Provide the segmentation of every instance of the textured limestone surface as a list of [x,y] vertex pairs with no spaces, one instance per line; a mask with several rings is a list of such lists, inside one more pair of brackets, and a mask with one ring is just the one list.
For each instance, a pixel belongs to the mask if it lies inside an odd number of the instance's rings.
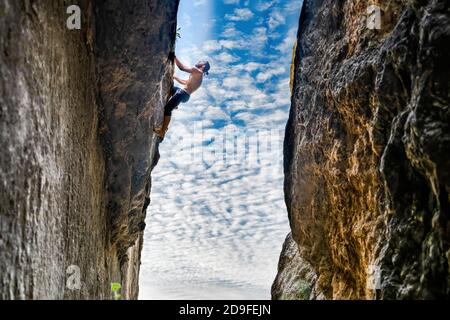
[[[272,298],[278,300],[296,300],[319,299],[324,299],[323,295],[319,292],[314,291],[316,290],[314,285],[317,280],[317,275],[309,263],[302,259],[297,245],[293,238],[291,233],[289,233],[284,242],[278,266],[278,272],[272,290]],[[284,284],[281,286],[276,284],[280,283]]]
[[[166,1],[154,0],[62,1],[2,0],[0,5],[0,144],[2,150],[0,164],[0,299],[112,299],[111,282],[122,283],[122,297],[130,299],[137,298],[140,257],[145,210],[149,203],[150,173],[158,158],[156,138],[152,134],[152,126],[161,121],[163,105],[171,82],[172,66],[166,59],[174,44],[178,0]],[[72,4],[81,6],[81,30],[66,29],[67,7]],[[74,278],[80,270],[80,287]]]
[[[273,299],[287,298],[366,299],[448,298],[450,294],[450,208],[449,204],[450,178],[450,6],[448,0],[393,0],[373,2],[381,7],[381,30],[367,28],[367,1],[305,0],[302,9],[294,64],[292,104],[285,139],[285,197],[294,243],[288,236],[281,255],[279,273],[272,287]],[[312,293],[305,297],[305,282]],[[292,288],[303,287],[296,296]]]

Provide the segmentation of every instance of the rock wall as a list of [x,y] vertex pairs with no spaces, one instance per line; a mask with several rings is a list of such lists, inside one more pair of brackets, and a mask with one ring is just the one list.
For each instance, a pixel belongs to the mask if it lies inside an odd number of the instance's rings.
[[[151,186],[150,174],[158,158],[156,137],[152,135],[152,126],[162,120],[163,106],[170,86],[173,66],[166,58],[174,46],[178,0],[164,1],[117,0],[99,1],[82,0],[71,3],[81,7],[81,30],[69,30],[66,26],[68,4],[64,1],[3,0],[0,5],[0,144],[2,151],[0,161],[0,299],[112,299],[111,282],[122,283],[121,295],[131,300],[138,296],[138,276],[145,214]],[[77,267],[80,272],[81,284],[77,286]]]
[[[425,299],[446,298],[450,297],[450,208],[449,204],[450,176],[450,7],[447,0],[422,0],[359,1],[305,0],[302,10],[294,64],[292,105],[285,138],[285,196],[292,233],[287,239],[281,255],[278,274],[272,288],[273,299]],[[367,9],[369,4],[377,4],[382,8],[381,29],[367,28]]]

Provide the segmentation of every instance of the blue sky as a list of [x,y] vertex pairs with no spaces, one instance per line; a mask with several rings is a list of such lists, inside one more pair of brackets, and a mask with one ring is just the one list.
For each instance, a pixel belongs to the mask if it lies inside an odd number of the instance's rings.
[[[161,159],[153,173],[152,202],[148,210],[140,277],[140,299],[270,299],[270,287],[275,275],[282,244],[289,229],[283,194],[282,142],[290,105],[289,78],[292,50],[297,32],[301,0],[246,1],[242,0],[181,0],[178,21],[182,36],[177,42],[176,54],[182,62],[191,65],[202,58],[211,62],[210,76],[205,78],[202,88],[193,94],[190,101],[174,111],[171,126],[164,142],[160,147]],[[178,71],[177,75],[185,79],[188,75]]]

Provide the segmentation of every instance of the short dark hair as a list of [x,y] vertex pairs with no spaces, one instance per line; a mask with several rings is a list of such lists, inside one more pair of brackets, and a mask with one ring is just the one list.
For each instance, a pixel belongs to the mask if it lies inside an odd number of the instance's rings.
[[203,73],[207,75],[209,74],[210,67],[210,63],[207,61],[200,61],[196,64],[201,65],[205,66],[204,67]]

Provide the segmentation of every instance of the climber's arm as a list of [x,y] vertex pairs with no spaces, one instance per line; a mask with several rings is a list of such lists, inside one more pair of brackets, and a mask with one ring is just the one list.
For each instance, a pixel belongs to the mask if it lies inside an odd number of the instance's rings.
[[174,76],[174,80],[178,82],[183,85],[187,85],[187,81],[179,78],[176,76]]
[[183,71],[188,73],[192,73],[193,69],[193,68],[187,66],[180,62],[176,56],[175,57],[175,62],[179,69]]

